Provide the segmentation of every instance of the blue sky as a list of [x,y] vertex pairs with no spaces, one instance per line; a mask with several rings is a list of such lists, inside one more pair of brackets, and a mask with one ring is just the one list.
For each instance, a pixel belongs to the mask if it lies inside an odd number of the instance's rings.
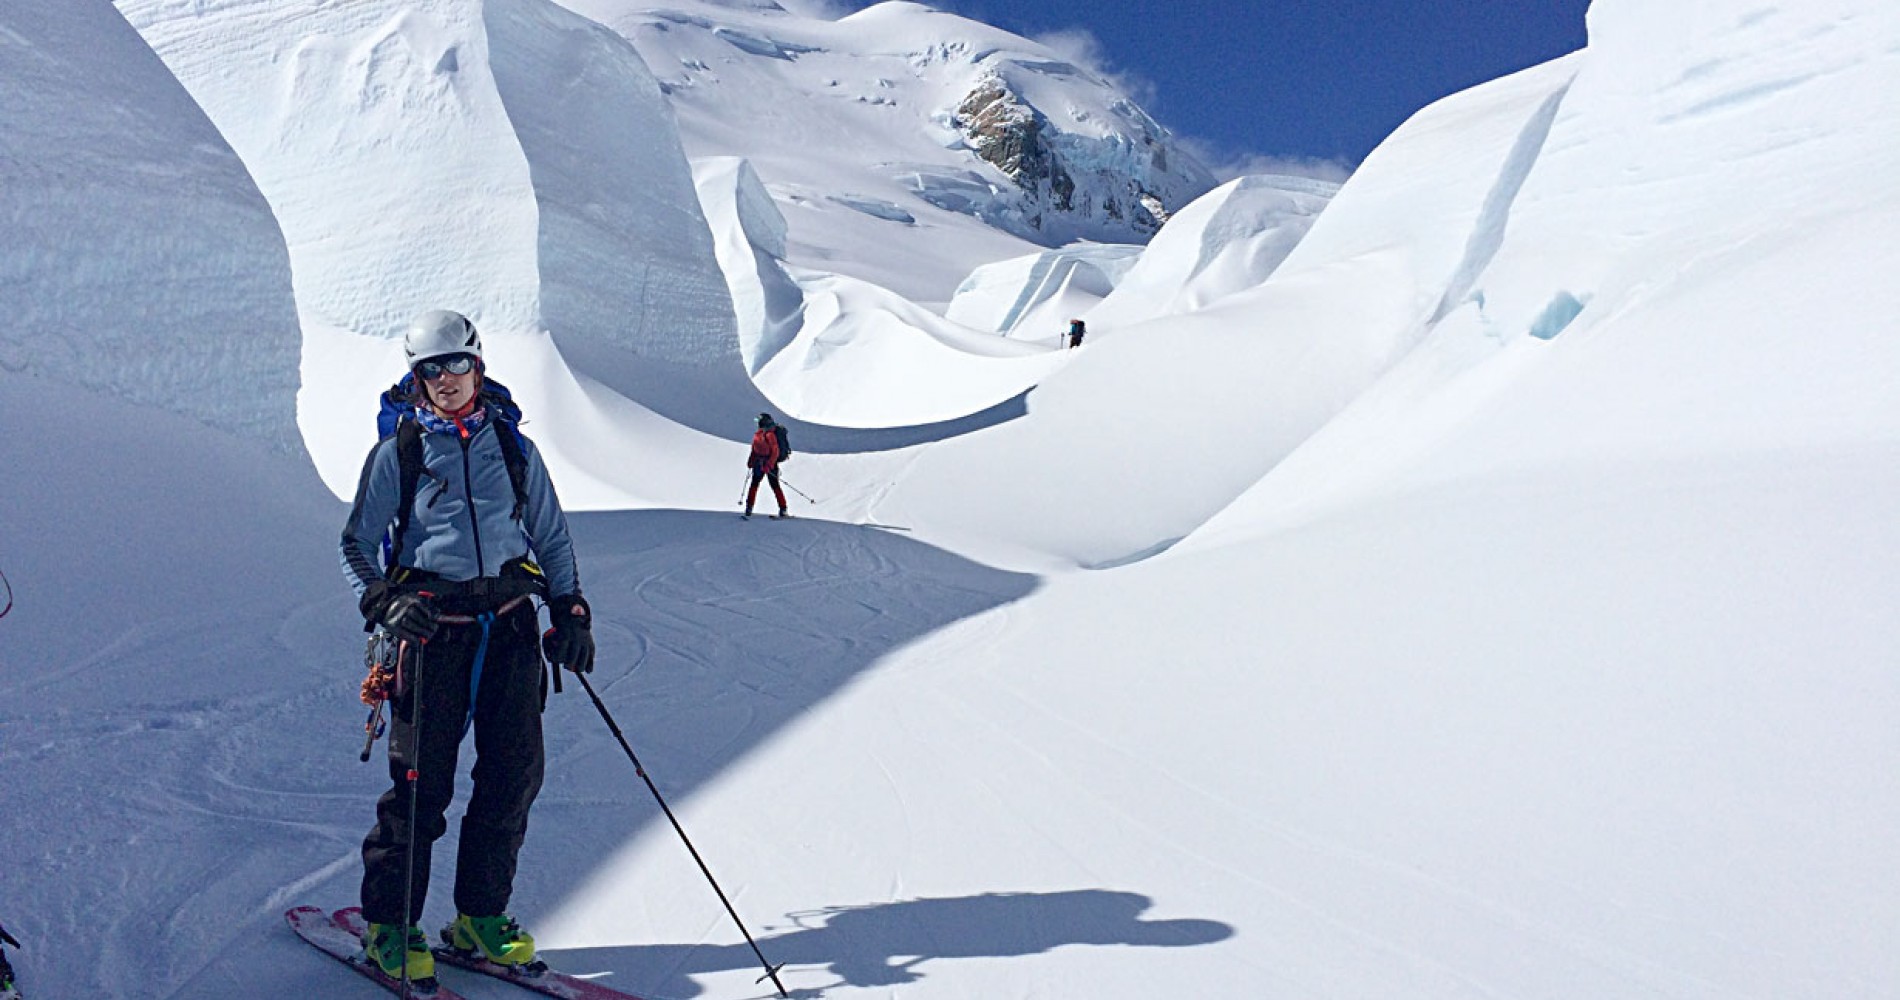
[[998,0],[930,0],[932,5],[1044,41],[1122,81],[1156,120],[1200,145],[1211,165],[1230,173],[1253,158],[1329,161],[1353,167],[1412,112],[1441,97],[1583,47],[1586,0]]

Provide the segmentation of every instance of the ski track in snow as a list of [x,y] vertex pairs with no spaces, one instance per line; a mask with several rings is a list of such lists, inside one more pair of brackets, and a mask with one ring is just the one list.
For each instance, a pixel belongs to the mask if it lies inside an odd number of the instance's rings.
[[[171,899],[118,908],[122,915],[88,936],[101,950],[89,963],[104,969],[139,969],[138,980],[181,998],[238,974],[229,964],[240,944],[280,921],[281,907],[300,900],[352,901],[357,873],[356,845],[369,822],[387,738],[368,765],[355,762],[362,713],[342,689],[354,684],[353,640],[346,634],[333,644],[335,658],[287,697],[243,695],[65,718],[8,720],[3,763],[10,768],[81,754],[106,754],[144,774],[94,805],[92,825],[187,840],[218,832],[184,878],[152,882],[135,866],[94,872],[109,879],[94,898],[133,898],[158,890]],[[692,787],[753,747],[852,672],[870,666],[896,636],[930,630],[945,612],[938,591],[959,601],[1005,599],[1019,584],[1002,574],[1003,591],[934,579],[945,557],[901,536],[821,521],[751,524],[711,514],[695,516],[705,531],[589,566],[602,636],[640,636],[636,643],[603,638],[603,663],[593,676],[677,809],[690,809]],[[575,781],[572,772],[625,763],[571,679],[560,723],[550,719],[550,777],[541,810],[606,809],[651,817],[640,792],[623,781]],[[140,628],[70,673],[75,676],[166,655],[167,645],[205,635],[203,625]],[[301,855],[301,868],[273,872],[281,887],[242,903],[250,871],[225,868],[215,844],[231,841],[276,844],[279,863]],[[438,850],[436,893],[446,893],[461,800]],[[314,758],[274,736],[288,731],[323,737]],[[705,721],[684,731],[652,721],[683,712]],[[129,980],[95,985],[108,996],[139,993]],[[290,722],[313,712],[333,721],[317,730]],[[75,907],[67,917],[76,933],[96,904]],[[160,927],[147,922],[154,903],[171,915]],[[464,748],[460,789],[465,794],[472,750]],[[757,655],[781,644],[797,648],[794,655]],[[301,950],[273,948],[293,968]],[[201,931],[214,911],[223,930]],[[812,671],[814,663],[838,664],[830,671]],[[753,533],[734,549],[732,534]],[[53,931],[40,913],[40,934]]]

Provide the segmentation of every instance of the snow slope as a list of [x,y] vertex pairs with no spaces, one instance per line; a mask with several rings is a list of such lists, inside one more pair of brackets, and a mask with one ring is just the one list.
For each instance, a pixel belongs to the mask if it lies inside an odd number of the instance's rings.
[[[770,352],[732,331],[730,365],[829,389],[820,403],[886,422],[793,459],[801,521],[740,523],[730,514],[740,446],[667,417],[572,368],[539,327],[496,336],[497,372],[536,391],[532,435],[561,456],[559,489],[609,509],[575,516],[582,574],[600,621],[596,686],[796,995],[914,997],[1838,998],[1900,996],[1891,833],[1900,819],[1895,551],[1900,551],[1900,350],[1884,332],[1897,302],[1894,103],[1900,93],[1900,14],[1877,2],[1597,2],[1589,50],[1427,108],[1372,155],[1265,282],[1177,314],[1117,326],[1103,313],[1082,350],[1057,352],[991,335],[993,368],[954,337],[918,348],[928,308],[887,287],[753,254],[758,331],[783,315],[768,286],[827,309]],[[0,384],[0,562],[19,603],[0,623],[0,834],[9,851],[0,905],[30,997],[381,996],[290,938],[279,915],[291,902],[351,903],[380,766],[361,766],[360,633],[332,548],[344,513],[308,466],[244,424],[216,428],[53,364],[7,364]],[[588,703],[568,692],[548,707],[550,767],[513,905],[558,965],[663,997],[759,997],[754,959]],[[0,58],[36,82],[8,154],[78,169],[110,149],[114,133],[52,128],[139,56],[100,8],[61,5],[59,17],[0,12]],[[360,414],[388,373],[306,314],[304,365]],[[744,169],[701,165],[735,200],[707,214],[709,255],[773,241]],[[986,419],[894,428],[900,410],[988,392],[994,370],[1060,360]],[[127,210],[144,173],[100,171],[69,232]],[[0,248],[7,275],[56,250],[105,268],[92,243],[41,238]],[[233,280],[202,296],[265,318],[283,302]],[[935,375],[941,398],[893,398],[883,377]],[[203,127],[183,102],[149,119],[165,135]],[[297,271],[299,239],[259,168],[245,161],[277,215]],[[206,174],[244,201],[225,154],[211,148]],[[1189,240],[1143,263],[1191,274]],[[511,986],[455,980],[477,999],[515,995]],[[742,424],[754,396],[708,400]],[[541,196],[515,186],[500,222]],[[554,288],[534,270],[505,288]]]

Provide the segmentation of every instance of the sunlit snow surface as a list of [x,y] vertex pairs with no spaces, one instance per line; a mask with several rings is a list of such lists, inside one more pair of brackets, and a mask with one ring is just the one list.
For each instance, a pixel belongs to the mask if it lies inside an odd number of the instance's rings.
[[[1842,998],[1898,996],[1899,676],[1900,388],[1900,254],[1900,11],[1876,2],[1594,4],[1589,50],[1426,108],[1383,143],[1271,269],[1264,228],[1159,239],[1093,308],[1081,350],[951,321],[926,294],[813,259],[822,248],[884,246],[893,271],[924,260],[944,297],[976,269],[1040,252],[1016,237],[901,223],[880,191],[824,190],[771,224],[794,185],[680,143],[624,37],[547,4],[214,4],[125,0],[151,49],[102,2],[0,7],[9,233],[0,250],[0,562],[18,603],[0,622],[0,920],[28,946],[12,956],[29,997],[382,996],[289,936],[280,915],[292,903],[351,904],[382,764],[361,765],[360,631],[334,555],[343,506],[408,311],[461,293],[484,322],[495,372],[521,392],[573,518],[602,653],[593,681],[785,981],[804,997]],[[555,964],[662,997],[761,997],[752,955],[586,699],[569,690],[548,706],[549,771],[512,902]],[[758,407],[795,401],[824,414],[787,470],[800,520],[737,520],[744,439]],[[590,116],[596,88],[642,119],[651,158],[613,171],[630,139]],[[898,34],[933,23],[911,4],[860,14]],[[598,320],[616,300],[655,309],[641,328]],[[1114,301],[1144,273],[1161,280],[1139,313]],[[672,276],[631,292],[629,252]],[[447,849],[424,923],[447,920]],[[454,979],[472,998],[515,996],[512,986]],[[81,306],[137,325],[60,324]],[[764,0],[693,7],[779,18]]]

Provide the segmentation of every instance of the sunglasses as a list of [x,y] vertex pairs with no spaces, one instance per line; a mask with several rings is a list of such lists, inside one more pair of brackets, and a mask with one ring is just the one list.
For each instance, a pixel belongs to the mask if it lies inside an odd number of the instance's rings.
[[416,376],[425,381],[433,381],[445,374],[466,375],[474,369],[476,360],[472,355],[458,354],[442,359],[424,361],[415,366]]

